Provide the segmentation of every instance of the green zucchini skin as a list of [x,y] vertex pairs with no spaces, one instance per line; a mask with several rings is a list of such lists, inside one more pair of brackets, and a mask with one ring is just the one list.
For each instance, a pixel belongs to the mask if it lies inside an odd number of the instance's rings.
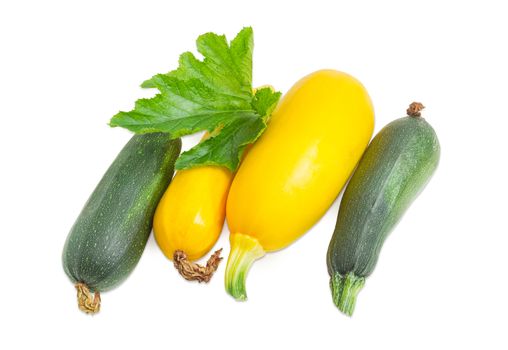
[[63,251],[63,268],[72,282],[85,284],[90,290],[98,292],[105,291],[118,285],[129,275],[138,262],[144,249],[151,231],[154,212],[162,195],[171,181],[174,171],[174,164],[181,150],[181,139],[171,140],[168,134],[160,133],[151,133],[147,134],[134,135],[124,147],[110,166],[89,198],[69,233]]
[[330,242],[327,255],[327,262],[334,302],[345,314],[352,315],[357,293],[361,290],[366,278],[372,273],[376,265],[380,251],[385,240],[404,213],[429,180],[437,167],[440,155],[440,146],[435,131],[423,118],[407,116],[394,121],[383,128],[372,141],[363,156],[345,191],[340,207],[334,233]]

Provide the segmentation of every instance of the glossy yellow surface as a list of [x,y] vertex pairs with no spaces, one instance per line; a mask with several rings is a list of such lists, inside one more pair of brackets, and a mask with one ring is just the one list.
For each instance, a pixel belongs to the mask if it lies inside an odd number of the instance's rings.
[[233,176],[231,172],[224,167],[206,166],[178,171],[159,203],[154,216],[154,236],[160,248],[169,259],[173,259],[174,250],[182,250],[186,253],[189,260],[195,260],[204,256],[213,246],[221,233],[224,222],[226,199]]
[[311,74],[298,81],[283,98],[272,115],[268,128],[247,154],[240,167],[231,186],[227,202],[227,219],[231,234],[240,233],[255,238],[266,252],[278,250],[292,243],[318,221],[333,202],[348,179],[364,151],[372,135],[374,124],[373,106],[365,89],[359,81],[347,74],[332,70],[322,70]]

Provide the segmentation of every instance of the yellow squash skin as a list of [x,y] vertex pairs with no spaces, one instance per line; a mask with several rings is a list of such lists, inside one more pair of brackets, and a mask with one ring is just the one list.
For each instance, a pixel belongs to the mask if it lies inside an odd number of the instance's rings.
[[361,83],[350,75],[332,70],[320,70],[309,75],[297,82],[283,98],[272,115],[268,128],[247,154],[240,167],[231,186],[227,202],[227,219],[230,230],[231,251],[226,270],[226,289],[235,299],[245,300],[245,277],[253,261],[268,252],[283,248],[292,243],[318,221],[333,202],[346,182],[367,146],[372,135],[374,124],[373,106],[367,92]]
[[190,261],[196,260],[204,256],[215,244],[222,230],[224,222],[226,201],[233,175],[227,168],[213,166],[205,166],[178,171],[159,203],[154,216],[153,226],[155,238],[160,248],[169,259],[173,259],[175,250],[183,250]]

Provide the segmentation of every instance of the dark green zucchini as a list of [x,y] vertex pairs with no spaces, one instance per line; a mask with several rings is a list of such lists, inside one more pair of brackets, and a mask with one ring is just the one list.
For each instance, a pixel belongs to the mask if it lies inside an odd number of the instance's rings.
[[[154,212],[162,195],[171,181],[174,171],[174,163],[181,150],[181,139],[171,140],[168,134],[160,133],[134,135],[117,156],[89,198],[69,233],[63,251],[63,267],[69,278],[76,284],[79,308],[88,313],[99,312],[100,302],[100,292],[113,288],[122,282],[131,272],[138,262],[144,249],[151,231]],[[95,299],[89,292],[95,292]]]
[[378,133],[365,152],[345,191],[340,207],[334,233],[328,249],[327,262],[331,288],[334,302],[341,311],[350,316],[354,310],[357,295],[362,288],[366,278],[374,271],[381,248],[387,236],[428,181],[438,165],[440,153],[440,146],[433,128],[420,116],[421,104],[413,103],[408,110],[409,116],[391,122]]

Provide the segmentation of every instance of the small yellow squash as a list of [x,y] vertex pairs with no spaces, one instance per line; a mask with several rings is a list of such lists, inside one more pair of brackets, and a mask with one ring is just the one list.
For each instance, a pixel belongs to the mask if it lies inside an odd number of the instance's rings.
[[313,73],[298,81],[283,98],[272,115],[267,129],[246,155],[232,183],[227,202],[227,219],[230,231],[231,250],[226,269],[225,284],[227,292],[240,301],[246,299],[245,278],[253,261],[263,256],[266,251],[273,251],[283,248],[292,243],[319,220],[336,198],[365,150],[372,135],[374,124],[374,113],[370,98],[361,83],[350,75],[332,70],[322,70]]
[[195,264],[191,262],[204,256],[215,244],[222,230],[224,224],[226,199],[233,176],[229,170],[223,167],[213,166],[205,166],[178,171],[159,203],[154,216],[153,226],[155,239],[166,257],[173,260],[176,267],[185,279],[208,282],[220,261],[219,251],[214,254],[206,267]]

